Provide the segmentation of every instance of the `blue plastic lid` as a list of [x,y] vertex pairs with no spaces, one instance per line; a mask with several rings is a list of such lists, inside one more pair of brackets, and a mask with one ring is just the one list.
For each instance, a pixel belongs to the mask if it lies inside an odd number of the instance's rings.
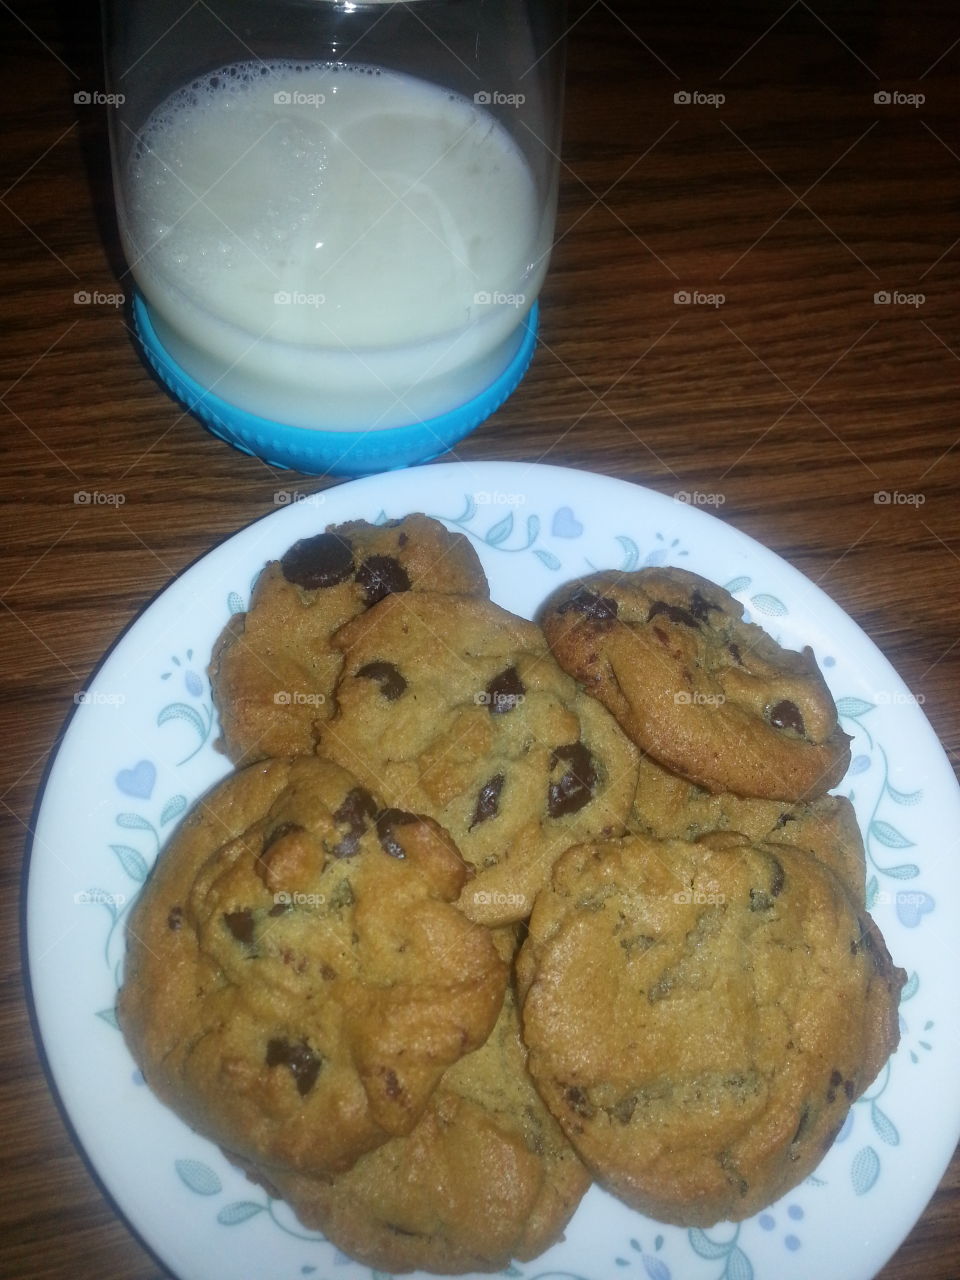
[[316,430],[292,426],[254,415],[204,389],[175,361],[159,341],[144,300],[139,293],[134,296],[133,313],[136,330],[148,362],[165,386],[215,435],[244,452],[262,458],[273,465],[309,473],[356,476],[396,469],[435,458],[450,448],[496,411],[516,388],[528,369],[536,344],[539,306],[536,302],[523,322],[523,336],[519,349],[499,377],[479,395],[445,414],[407,426],[359,431]]

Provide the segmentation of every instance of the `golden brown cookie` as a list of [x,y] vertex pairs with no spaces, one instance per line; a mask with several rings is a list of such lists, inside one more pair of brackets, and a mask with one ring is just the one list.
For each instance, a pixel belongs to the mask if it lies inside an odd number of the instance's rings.
[[248,612],[232,617],[215,646],[210,667],[211,687],[220,718],[222,748],[234,764],[313,753],[317,726],[331,714],[330,697],[340,667],[341,653],[329,643],[336,628],[392,592],[427,590],[488,596],[488,587],[478,556],[466,537],[419,513],[378,525],[356,521],[329,527],[326,532],[296,542],[279,561],[271,561],[258,576]]
[[832,869],[843,881],[861,908],[865,906],[865,850],[853,805],[844,797],[826,795],[809,802],[791,803],[739,797],[728,793],[714,794],[667,771],[647,755],[642,756],[630,824],[631,830],[660,839],[696,840],[704,835],[719,832],[736,832],[754,842],[790,845],[810,852]]
[[345,766],[390,803],[430,815],[448,830],[476,874],[460,898],[467,916],[491,925],[524,919],[559,852],[578,840],[623,832],[635,788],[638,753],[606,710],[579,690],[551,657],[539,627],[485,600],[422,592],[390,596],[341,629],[334,640],[344,651],[344,666],[335,691],[337,714],[322,726],[320,750]]
[[290,1202],[303,1224],[322,1231],[330,1241],[362,1263],[390,1275],[421,1269],[446,1275],[506,1268],[512,1259],[533,1259],[557,1241],[590,1183],[590,1176],[538,1095],[527,1072],[515,1001],[509,989],[501,1015],[487,1043],[448,1069],[415,1130],[362,1157],[349,1172],[326,1179],[285,1172],[271,1173],[272,1190]]
[[815,798],[839,783],[849,763],[849,739],[839,728],[835,705],[809,648],[800,653],[782,648],[758,626],[742,622],[742,606],[726,591],[685,569],[651,568],[628,573],[603,572],[566,586],[549,601],[543,616],[544,629],[557,661],[612,712],[630,737],[661,764],[710,791],[790,801]]
[[730,836],[706,836],[698,844],[633,837],[571,848],[555,865],[551,885],[537,900],[518,964],[524,1034],[531,1073],[542,1096],[597,1179],[635,1208],[662,1221],[691,1226],[746,1218],[788,1191],[814,1169],[830,1146],[852,1102],[868,1087],[899,1040],[897,1002],[906,974],[893,966],[880,934],[833,873],[813,857],[784,845],[753,845]]
[[317,1172],[346,1169],[364,1152],[414,1128],[445,1068],[484,1042],[498,1015],[509,972],[488,931],[466,920],[455,904],[470,873],[449,837],[430,820],[385,807],[342,768],[315,758],[267,762],[230,776],[198,804],[161,856],[130,918],[125,978],[118,1002],[119,1023],[151,1089],[197,1130],[247,1160]]

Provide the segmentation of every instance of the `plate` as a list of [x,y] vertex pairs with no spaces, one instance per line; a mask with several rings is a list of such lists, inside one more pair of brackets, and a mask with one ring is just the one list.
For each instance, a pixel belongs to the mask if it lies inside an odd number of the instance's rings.
[[217,730],[205,667],[214,641],[231,612],[244,610],[258,569],[299,538],[346,519],[381,520],[423,510],[471,537],[487,572],[494,601],[528,617],[563,580],[595,569],[667,564],[688,567],[727,587],[758,622],[788,647],[812,646],[853,740],[852,765],[839,791],[853,799],[866,843],[869,904],[896,961],[910,976],[901,1001],[901,1046],[857,1104],[815,1175],[753,1219],[700,1231],[660,1225],[593,1187],[561,1243],[532,1263],[514,1264],[505,1274],[520,1280],[635,1280],[867,1280],[879,1270],[921,1214],[948,1163],[960,1133],[960,984],[956,982],[960,912],[960,866],[941,836],[960,827],[960,795],[952,770],[916,699],[864,633],[822,592],[777,556],[707,513],[698,493],[672,499],[621,481],[556,467],[503,463],[452,463],[366,478],[314,495],[280,491],[280,509],[216,548],[170,585],[118,642],[78,702],[47,782],[31,854],[27,908],[28,954],[33,998],[51,1072],[80,1142],[116,1202],[140,1235],[180,1280],[368,1280],[376,1274],[348,1259],[228,1165],[215,1146],[196,1135],[151,1095],[127,1051],[113,1013],[129,909],[158,852],[187,808],[229,768],[213,746]]

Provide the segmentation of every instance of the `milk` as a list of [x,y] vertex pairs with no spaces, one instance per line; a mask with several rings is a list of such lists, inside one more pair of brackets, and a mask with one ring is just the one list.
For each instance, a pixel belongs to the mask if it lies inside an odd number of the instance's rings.
[[443,413],[480,392],[496,378],[519,345],[521,319],[537,295],[546,268],[553,211],[539,199],[529,167],[507,130],[475,103],[414,78],[371,67],[277,61],[233,64],[180,89],[152,114],[133,150],[121,183],[120,218],[125,251],[164,347],[201,384],[248,411],[298,426],[352,429],[401,425]]

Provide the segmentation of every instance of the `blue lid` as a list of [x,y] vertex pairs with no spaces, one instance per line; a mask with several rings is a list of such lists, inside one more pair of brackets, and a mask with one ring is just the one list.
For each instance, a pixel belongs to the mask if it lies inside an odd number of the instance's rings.
[[138,293],[134,295],[133,312],[135,326],[147,360],[162,382],[213,434],[246,453],[262,458],[271,464],[308,473],[357,476],[399,468],[432,459],[448,450],[499,408],[520,383],[531,361],[536,343],[539,307],[536,302],[523,322],[523,338],[516,353],[499,377],[479,395],[445,414],[406,426],[358,431],[315,430],[287,425],[252,414],[204,389],[170,355],[157,338],[144,298]]

